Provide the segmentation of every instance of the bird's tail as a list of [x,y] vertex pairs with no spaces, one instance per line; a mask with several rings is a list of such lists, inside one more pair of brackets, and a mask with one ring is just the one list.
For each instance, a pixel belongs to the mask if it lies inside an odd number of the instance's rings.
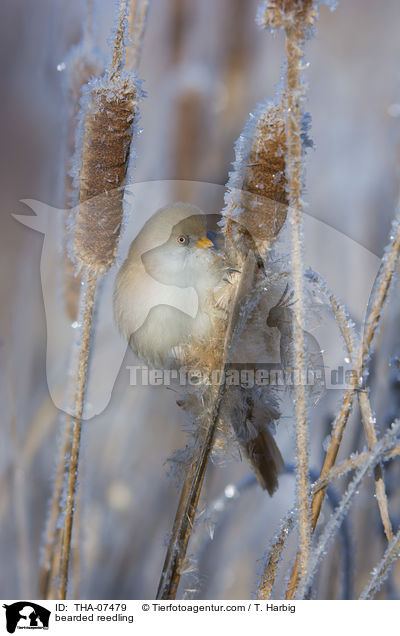
[[266,490],[272,496],[278,486],[278,476],[285,466],[281,454],[272,434],[266,426],[258,427],[251,419],[246,419],[246,421],[241,423],[240,430],[235,430],[236,435],[244,454],[251,465],[254,472],[262,488]]

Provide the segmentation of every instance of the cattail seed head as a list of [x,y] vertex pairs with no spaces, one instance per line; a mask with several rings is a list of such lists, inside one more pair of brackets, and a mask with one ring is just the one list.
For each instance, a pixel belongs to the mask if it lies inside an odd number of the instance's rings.
[[[69,206],[76,203],[76,194],[71,173],[72,165],[72,159],[75,153],[75,147],[77,120],[80,108],[80,100],[82,88],[91,78],[100,76],[104,70],[104,60],[89,48],[85,41],[70,51],[65,63],[66,68],[65,97],[69,107],[66,140],[66,173],[64,187],[64,234],[67,238],[69,234]],[[78,312],[79,298],[81,287],[81,277],[76,271],[75,263],[71,260],[68,247],[68,242],[66,239],[63,243],[63,264],[62,277],[64,306],[68,317],[72,321],[76,320]]]
[[293,28],[296,32],[296,35],[301,39],[305,39],[315,25],[317,18],[317,14],[316,3],[312,0],[268,0],[262,3],[259,9],[257,17],[257,22],[260,26],[274,30],[282,27],[288,30]]
[[248,232],[261,253],[265,252],[279,232],[286,218],[288,201],[286,170],[286,142],[285,121],[281,108],[269,102],[251,116],[236,146],[236,161],[228,183],[228,192],[224,214],[226,218],[225,233],[228,238],[231,232],[233,219]]
[[107,75],[90,82],[82,117],[82,142],[77,149],[81,164],[77,171],[76,180],[79,187],[79,205],[74,222],[74,254],[79,264],[84,265],[97,274],[104,274],[114,262],[121,228],[123,211],[122,204],[123,192],[122,185],[126,176],[133,125],[136,109],[138,92],[134,81],[129,77],[118,76],[111,78]]

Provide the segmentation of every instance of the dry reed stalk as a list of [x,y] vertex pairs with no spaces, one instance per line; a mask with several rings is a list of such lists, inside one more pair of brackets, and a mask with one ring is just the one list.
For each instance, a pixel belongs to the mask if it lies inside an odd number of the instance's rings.
[[[243,160],[241,153],[242,138],[237,146],[237,157],[235,169],[239,174],[233,174],[228,184],[227,204],[224,211],[225,219],[224,233],[228,250],[234,248],[238,238],[235,234],[236,229],[240,232],[240,224],[232,222],[237,206],[236,195],[240,187],[245,197],[251,188],[257,193],[262,190],[264,199],[270,204],[258,206],[253,212],[256,217],[255,222],[266,227],[263,237],[265,247],[270,245],[285,220],[279,216],[279,228],[275,222],[276,208],[270,203],[276,198],[279,203],[286,200],[286,182],[284,166],[279,163],[284,142],[278,109],[268,107],[263,116],[259,118],[259,125],[252,132],[248,149]],[[218,421],[220,408],[225,392],[222,372],[219,384],[211,388],[208,395],[202,396],[206,401],[206,405],[203,409],[206,413],[199,429],[194,451],[185,478],[157,593],[158,599],[175,599],[182,569],[208,461],[212,448]],[[225,370],[229,367],[232,341],[235,336],[235,329],[242,318],[240,313],[243,308],[244,299],[254,292],[258,268],[253,252],[249,252],[247,256],[242,258],[240,275],[232,286],[228,314],[225,320],[221,320],[215,327],[216,336],[211,343],[194,351],[188,351],[187,363],[191,369],[197,364],[204,364],[209,368]],[[268,158],[282,170],[282,177],[277,188],[276,174],[269,168]],[[257,169],[247,165],[249,156],[257,159]],[[241,221],[241,217],[236,215],[234,221]]]
[[[288,537],[293,526],[294,518],[289,516],[288,520],[283,525],[276,539],[270,549],[267,562],[261,577],[257,593],[258,599],[270,599],[275,580],[280,559]],[[363,452],[343,461],[326,472],[324,476],[320,476],[311,486],[311,494],[314,496],[321,491],[325,491],[327,487],[334,480],[348,473],[361,467],[372,460],[373,450],[367,452]],[[400,456],[400,445],[399,443],[384,454],[381,460],[385,462],[396,457]]]
[[137,89],[132,77],[122,74],[123,46],[126,24],[126,0],[121,0],[119,24],[115,34],[113,55],[110,70],[102,77],[89,82],[85,90],[86,103],[81,120],[81,147],[77,151],[80,166],[76,168],[75,183],[79,189],[79,206],[74,218],[74,234],[73,241],[74,257],[82,272],[84,284],[81,294],[81,339],[74,381],[73,416],[67,419],[66,427],[72,427],[71,442],[67,472],[64,515],[61,539],[61,554],[55,554],[55,561],[60,560],[58,580],[57,598],[62,599],[66,598],[71,547],[71,539],[76,499],[81,432],[90,349],[90,341],[97,283],[100,277],[108,271],[115,259],[123,215],[123,184],[126,175],[132,134],[132,125],[136,111]]
[[[313,0],[278,0],[268,3],[263,22],[270,27],[283,26],[285,30],[287,67],[285,96],[287,116],[287,147],[289,204],[292,210],[291,226],[292,266],[293,289],[296,300],[293,312],[293,332],[295,356],[295,366],[301,378],[305,372],[304,331],[302,327],[304,322],[302,235],[303,230],[302,211],[302,151],[301,128],[301,102],[303,89],[300,78],[300,67],[303,54],[303,46],[307,33],[316,20],[316,12]],[[297,483],[299,518],[299,541],[298,562],[300,571],[306,573],[311,540],[311,505],[309,483],[307,415],[306,410],[307,403],[305,387],[299,382],[296,386],[295,412],[296,416],[297,457]]]
[[[334,315],[343,337],[351,364],[355,365],[355,359],[357,355],[356,344],[353,340],[353,334],[350,320],[344,307],[318,275],[314,275],[313,277],[323,289],[329,300]],[[389,542],[392,538],[392,532],[385,486],[383,478],[382,467],[378,464],[374,469],[376,496],[380,514],[385,533]],[[375,446],[377,439],[375,428],[375,420],[367,392],[366,390],[358,390],[357,392],[361,416],[368,444],[370,450]]]
[[[291,245],[293,289],[296,300],[293,312],[293,333],[296,369],[300,377],[304,377],[305,367],[304,334],[303,330],[304,320],[302,239],[303,226],[302,215],[302,151],[301,128],[301,102],[304,89],[301,83],[300,74],[304,43],[316,21],[317,15],[316,6],[313,0],[271,0],[260,6],[258,17],[259,24],[270,29],[284,28],[286,38],[286,54],[287,64],[285,97],[287,117],[287,165],[289,201],[292,214],[291,221]],[[305,387],[299,382],[296,386],[295,412],[296,418],[297,460],[297,489],[299,516],[299,548],[296,563],[302,573],[306,573],[311,541],[311,506],[309,482],[308,451],[307,403]]]
[[270,549],[267,562],[262,575],[260,581],[257,591],[257,598],[260,600],[267,600],[271,598],[272,591],[276,578],[278,567],[287,538],[294,524],[294,513],[284,523],[276,539]]
[[[55,412],[54,405],[49,395],[46,395],[38,408],[25,439],[23,441],[22,448],[18,449],[19,463],[23,470],[28,474],[32,463],[43,441],[45,436],[50,429],[55,419]],[[11,491],[10,482],[12,475],[12,465],[4,473],[0,479],[0,526],[10,504],[11,498]]]
[[[346,460],[344,460],[337,465],[333,467],[322,476],[319,477],[317,481],[312,484],[311,491],[313,495],[322,490],[332,481],[361,466],[369,459],[372,451],[364,451]],[[400,455],[400,444],[398,444],[393,448],[387,452],[383,458],[384,463],[385,462]]]
[[128,13],[129,33],[130,44],[126,52],[126,59],[125,68],[131,70],[137,70],[139,65],[145,27],[146,20],[149,6],[149,0],[131,0]]
[[[51,575],[53,570],[58,571],[59,563],[54,566],[55,555],[58,554],[57,546],[60,542],[60,537],[61,529],[57,530],[57,523],[60,515],[63,490],[63,483],[67,456],[70,451],[70,445],[71,427],[66,423],[63,428],[63,434],[59,451],[59,457],[57,463],[57,470],[54,482],[50,510],[47,521],[43,551],[41,559],[41,568],[39,586],[39,598],[56,598],[56,591]],[[54,589],[51,593],[50,590],[51,585]]]
[[[362,343],[356,356],[354,356],[354,349],[351,345],[349,352],[357,360],[355,368],[356,374],[359,379],[358,385],[347,389],[343,399],[339,415],[334,426],[331,443],[327,453],[321,473],[321,478],[333,465],[338,451],[344,428],[347,422],[355,392],[363,394],[368,398],[362,385],[365,380],[364,375],[367,361],[372,352],[373,341],[379,326],[382,315],[400,252],[400,224],[398,215],[393,225],[391,241],[385,249],[386,256],[382,260],[370,297],[372,301],[366,320]],[[315,516],[315,524],[318,517],[321,505],[316,506],[313,515],[313,526]],[[368,413],[370,408],[363,397],[362,401]],[[336,312],[336,316],[340,326],[341,320],[340,313]],[[375,432],[369,434],[370,436],[374,435]]]
[[400,558],[400,529],[389,543],[383,557],[377,567],[374,568],[370,575],[368,583],[364,588],[360,596],[360,600],[373,599],[375,595],[378,591],[389,572],[391,567],[396,559]]
[[81,434],[81,422],[83,411],[89,356],[89,347],[93,312],[97,280],[97,276],[88,274],[85,281],[86,285],[82,323],[82,335],[75,389],[74,410],[74,416],[68,423],[72,428],[71,446],[68,467],[68,473],[65,497],[64,516],[61,544],[59,585],[57,598],[62,599],[66,598],[72,530],[75,506]]
[[397,420],[389,431],[382,437],[378,441],[376,445],[369,455],[368,459],[357,471],[347,488],[334,512],[330,517],[322,532],[318,542],[310,556],[310,562],[308,571],[304,574],[304,580],[300,583],[298,587],[307,590],[310,586],[316,570],[320,561],[326,553],[329,543],[334,536],[337,528],[339,528],[350,507],[353,497],[357,493],[361,483],[368,472],[382,460],[388,450],[394,446],[399,434],[400,425],[400,421]]
[[[364,388],[362,384],[364,377],[367,360],[372,353],[373,341],[378,329],[393,277],[400,252],[400,216],[398,211],[392,228],[391,241],[385,249],[385,255],[381,262],[378,274],[375,280],[370,298],[372,299],[365,323],[363,338],[357,357],[356,374],[361,383],[357,386],[347,388],[341,404],[340,410],[334,422],[330,443],[326,453],[320,475],[320,479],[324,478],[334,465],[340,446],[345,428],[349,418],[356,392]],[[312,503],[312,530],[314,531],[318,520],[326,490],[322,489],[314,497]],[[297,558],[290,579],[287,598],[292,598],[297,584],[299,572]],[[384,484],[378,488],[380,500],[380,513],[383,518],[384,528],[387,521],[385,514],[385,501]],[[378,471],[377,475],[379,480],[380,476]]]

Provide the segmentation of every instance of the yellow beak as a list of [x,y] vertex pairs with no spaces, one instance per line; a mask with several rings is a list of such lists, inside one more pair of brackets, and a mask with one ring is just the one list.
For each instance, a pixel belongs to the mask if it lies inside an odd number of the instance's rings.
[[206,237],[205,237],[203,238],[202,238],[197,242],[195,246],[199,248],[209,248],[213,246],[213,242]]

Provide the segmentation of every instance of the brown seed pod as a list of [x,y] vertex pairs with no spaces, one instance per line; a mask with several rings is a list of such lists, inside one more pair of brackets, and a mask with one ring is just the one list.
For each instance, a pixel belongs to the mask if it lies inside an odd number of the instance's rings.
[[71,175],[72,161],[75,151],[76,128],[80,107],[79,103],[82,87],[93,77],[98,77],[104,70],[103,60],[93,53],[88,47],[85,40],[82,44],[72,50],[66,61],[66,93],[69,109],[66,149],[67,156],[65,173],[64,198],[64,206],[65,210],[63,222],[65,239],[63,243],[63,299],[66,312],[71,321],[76,320],[78,312],[79,298],[81,287],[81,277],[76,271],[76,267],[70,257],[68,247],[69,227],[69,208],[71,203],[75,203],[76,193]]
[[305,39],[317,20],[317,10],[314,0],[269,0],[262,4],[259,10],[258,17],[258,22],[260,26],[276,29],[282,27],[288,30],[293,28],[296,32],[296,35],[301,39]]
[[118,76],[113,78],[108,75],[89,83],[87,99],[82,119],[83,127],[82,144],[78,151],[81,161],[77,176],[80,204],[74,220],[74,253],[78,263],[98,274],[104,274],[114,262],[121,227],[123,211],[122,204],[123,192],[122,185],[125,179],[128,164],[133,122],[136,110],[137,98],[137,89],[132,79]]
[[286,170],[286,142],[285,121],[280,107],[272,104],[268,104],[251,117],[236,145],[237,159],[228,184],[229,192],[224,213],[227,219],[226,226],[227,239],[232,231],[232,218],[236,221],[236,229],[248,232],[261,254],[265,252],[279,232],[286,218],[288,201]]
[[262,113],[257,123],[255,138],[248,159],[247,169],[245,175],[241,200],[243,211],[240,217],[240,221],[250,233],[257,245],[270,243],[280,230],[286,218],[288,201],[286,171],[286,142],[285,123],[278,107],[271,106],[266,112]]

